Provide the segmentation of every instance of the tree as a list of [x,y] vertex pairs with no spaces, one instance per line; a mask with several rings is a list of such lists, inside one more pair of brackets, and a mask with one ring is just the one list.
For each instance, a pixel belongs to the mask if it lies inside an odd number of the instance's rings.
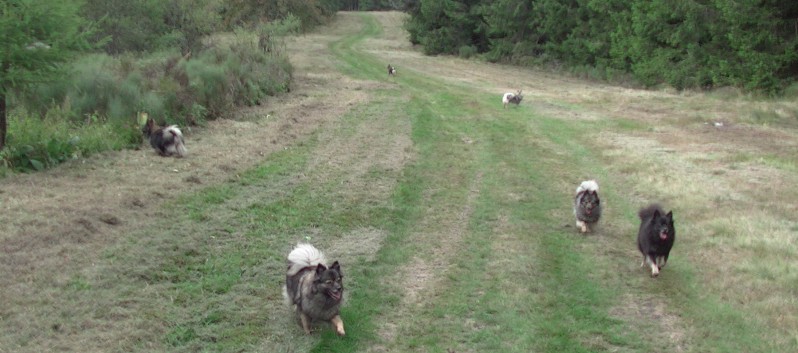
[[87,39],[91,31],[90,25],[78,15],[82,3],[77,0],[64,0],[60,1],[44,0],[2,0],[0,4],[0,75],[0,150],[5,146],[7,129],[7,97],[13,90],[22,89],[32,84],[53,80],[61,71],[60,64],[68,61],[77,53],[91,47]]
[[410,35],[410,43],[422,45],[426,54],[454,54],[464,47],[474,47],[478,51],[484,51],[488,45],[488,41],[485,35],[486,26],[480,6],[481,0],[422,0],[417,3],[409,3],[408,11],[411,15],[405,25]]

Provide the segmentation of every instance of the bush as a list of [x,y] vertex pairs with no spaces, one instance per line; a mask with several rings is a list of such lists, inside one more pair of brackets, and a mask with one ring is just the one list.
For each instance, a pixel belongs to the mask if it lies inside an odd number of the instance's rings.
[[464,45],[459,48],[459,56],[462,58],[469,58],[477,54],[478,52],[477,48],[475,46],[471,45]]
[[261,49],[257,41],[257,37],[248,32],[238,32],[228,47],[214,47],[193,60],[187,62],[180,68],[185,70],[189,83],[189,88],[194,103],[202,107],[207,114],[212,117],[228,116],[233,107],[239,105],[257,105],[266,96],[288,91],[292,74],[292,69],[287,59]]
[[[156,53],[141,57],[127,55],[116,58],[103,54],[88,55],[73,63],[68,74],[60,81],[32,86],[25,92],[19,92],[11,102],[15,118],[9,119],[10,130],[7,146],[0,157],[5,170],[36,170],[48,167],[68,159],[107,149],[121,149],[141,139],[136,120],[137,112],[146,111],[161,124],[195,125],[209,119],[229,116],[237,106],[259,104],[265,96],[289,91],[292,75],[292,66],[272,40],[279,36],[264,36],[239,29],[224,45],[216,45],[191,57],[182,55],[176,51]],[[281,31],[296,25],[288,23],[264,30]]]
[[139,144],[141,140],[140,134],[135,126],[127,126],[115,124],[91,124],[87,126],[76,125],[62,118],[62,113],[57,110],[53,110],[43,118],[31,116],[23,111],[19,111],[9,116],[8,144],[0,153],[0,175],[5,174],[8,170],[21,171],[40,170],[51,167],[68,160],[88,156],[95,153],[108,150],[117,150],[134,146]]
[[[21,103],[31,112],[44,116],[50,109],[57,109],[66,119],[75,124],[100,119],[127,125],[135,120],[136,112],[145,111],[160,121],[187,125],[197,124],[207,119],[228,116],[236,105],[258,105],[265,96],[288,91],[292,77],[292,66],[272,39],[263,45],[261,36],[240,29],[225,45],[215,45],[191,58],[180,55],[177,51],[151,54],[145,57],[137,57],[130,55],[114,58],[104,54],[97,54],[85,56],[73,64],[69,74],[61,81],[34,86],[22,95]],[[287,30],[281,26],[262,30]]]

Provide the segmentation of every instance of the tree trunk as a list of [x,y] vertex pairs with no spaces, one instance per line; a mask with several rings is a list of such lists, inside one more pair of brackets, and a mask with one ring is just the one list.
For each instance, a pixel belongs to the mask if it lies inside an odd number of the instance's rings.
[[5,144],[7,129],[7,120],[6,97],[4,93],[0,93],[0,151],[4,148]]

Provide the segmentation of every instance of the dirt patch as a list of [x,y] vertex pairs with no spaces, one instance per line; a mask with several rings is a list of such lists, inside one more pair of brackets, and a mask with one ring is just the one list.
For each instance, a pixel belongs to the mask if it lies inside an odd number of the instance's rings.
[[610,310],[610,315],[628,321],[642,323],[647,323],[651,337],[657,342],[657,349],[662,351],[677,352],[685,352],[690,346],[688,336],[684,330],[684,326],[681,319],[675,314],[671,313],[662,299],[654,298],[644,294],[635,295],[627,294],[619,300],[621,304]]

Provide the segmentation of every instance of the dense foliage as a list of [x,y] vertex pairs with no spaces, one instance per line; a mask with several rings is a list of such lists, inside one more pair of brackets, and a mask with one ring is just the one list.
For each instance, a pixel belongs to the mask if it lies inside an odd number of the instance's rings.
[[[335,0],[71,0],[8,0],[0,2],[0,37],[5,41],[0,53],[0,171],[41,169],[81,155],[137,145],[141,140],[136,120],[137,112],[146,111],[160,123],[196,124],[206,120],[230,115],[236,106],[260,104],[264,96],[289,91],[293,70],[283,50],[282,37],[329,21],[342,2]],[[226,35],[215,35],[220,32],[235,33]]]
[[415,0],[341,0],[341,3],[345,4],[344,8],[340,9],[351,10],[371,11],[378,10],[403,10],[407,8],[408,4],[413,2]]
[[86,38],[91,34],[84,21],[78,14],[79,4],[69,1],[51,3],[40,0],[7,0],[0,3],[0,37],[4,41],[0,48],[0,149],[4,148],[7,128],[7,98],[13,91],[50,78],[55,78],[60,72],[58,64],[69,61],[77,52],[90,46]]
[[798,2],[790,0],[654,0],[418,0],[409,8],[410,18],[406,25],[412,42],[422,45],[427,54],[483,55],[487,60],[530,65],[545,64],[564,65],[574,70],[588,70],[594,75],[602,78],[630,74],[639,82],[648,86],[666,83],[677,88],[708,88],[718,86],[735,86],[753,90],[776,91],[795,81],[798,76]]

